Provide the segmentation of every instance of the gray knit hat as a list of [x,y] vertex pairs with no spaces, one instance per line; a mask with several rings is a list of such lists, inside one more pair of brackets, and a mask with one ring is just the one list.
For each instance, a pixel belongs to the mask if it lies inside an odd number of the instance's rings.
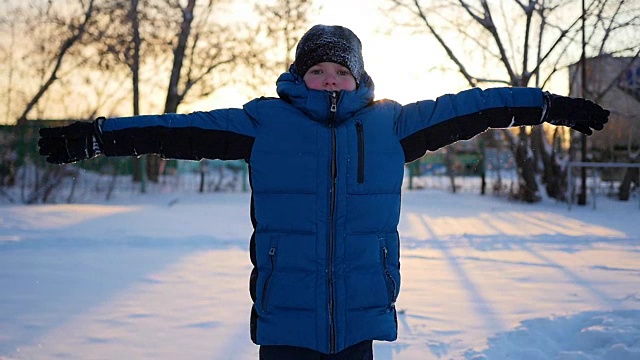
[[303,77],[310,68],[315,65],[322,62],[331,62],[339,64],[349,69],[358,83],[364,71],[364,63],[362,55],[362,48],[361,41],[352,31],[347,28],[339,26],[315,25],[303,35],[296,48],[296,57],[294,63],[296,71],[299,76]]

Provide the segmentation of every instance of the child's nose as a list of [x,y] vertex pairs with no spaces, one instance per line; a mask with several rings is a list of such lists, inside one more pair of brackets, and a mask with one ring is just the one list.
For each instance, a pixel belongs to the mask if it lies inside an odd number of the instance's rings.
[[334,87],[337,83],[336,77],[335,76],[327,75],[329,76],[325,77],[325,85],[327,86],[334,85]]

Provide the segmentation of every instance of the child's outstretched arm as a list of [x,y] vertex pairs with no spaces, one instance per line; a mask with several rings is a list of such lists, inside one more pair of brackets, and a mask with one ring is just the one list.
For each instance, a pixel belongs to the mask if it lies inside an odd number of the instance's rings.
[[55,164],[69,163],[92,158],[99,155],[114,156],[137,156],[145,154],[157,154],[165,158],[193,160],[207,159],[245,159],[249,157],[253,143],[255,128],[253,120],[241,109],[223,109],[206,112],[198,112],[187,114],[148,115],[107,119],[99,118],[92,122],[76,122],[68,126],[40,129],[39,150],[40,154],[46,156],[46,161]]
[[548,93],[536,88],[497,88],[482,90],[476,88],[453,95],[444,95],[433,101],[422,101],[400,107],[397,129],[405,154],[405,161],[410,162],[422,156],[428,151],[432,151],[460,140],[467,140],[490,128],[503,128],[528,125],[537,125],[546,122],[556,125],[568,126],[576,130],[590,135],[592,130],[601,130],[608,120],[609,112],[591,101],[579,98],[572,98]]

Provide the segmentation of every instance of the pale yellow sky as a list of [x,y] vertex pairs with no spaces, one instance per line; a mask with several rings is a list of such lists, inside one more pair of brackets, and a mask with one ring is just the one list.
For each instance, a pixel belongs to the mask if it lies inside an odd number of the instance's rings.
[[[343,25],[354,31],[362,41],[365,68],[372,77],[376,87],[376,99],[389,98],[404,104],[425,99],[431,99],[448,92],[457,92],[467,87],[456,73],[445,76],[432,68],[446,61],[438,44],[429,44],[430,37],[423,35],[411,35],[406,29],[396,28],[392,34],[385,34],[392,23],[378,7],[389,4],[389,0],[317,0],[322,10],[311,20],[311,24]],[[255,96],[241,88],[228,87],[217,90],[211,97],[190,103],[184,103],[179,107],[179,112],[204,111],[218,108],[239,107]],[[254,6],[247,2],[233,0],[232,7],[240,14],[245,14]],[[73,109],[62,108],[55,111],[48,107],[46,117],[64,117],[63,113],[67,111],[74,113]],[[153,113],[161,109],[161,105],[148,103],[143,105],[143,113]],[[275,96],[275,77],[266,92],[260,95]],[[125,100],[122,113],[117,109],[115,115],[125,115],[129,113],[129,105]],[[163,91],[161,91],[159,103],[163,100]],[[38,116],[33,111],[32,116]]]
[[[469,88],[468,83],[455,70],[444,73],[436,68],[444,66],[450,69],[454,67],[442,48],[432,36],[425,34],[412,34],[408,28],[394,27],[394,22],[389,14],[384,12],[381,8],[389,9],[390,0],[318,0],[322,5],[322,10],[315,21],[322,24],[346,26],[355,32],[363,42],[363,53],[366,69],[373,79],[376,86],[376,99],[389,98],[404,104],[426,99],[434,99],[443,94],[460,92]],[[560,93],[568,91],[566,75],[559,74],[545,88]],[[472,68],[467,59],[463,59],[468,68]],[[394,29],[392,34],[383,33],[389,29]],[[392,17],[397,20],[400,11]]]
[[[404,104],[426,99],[433,99],[447,93],[456,93],[469,87],[461,76],[452,72],[445,74],[435,68],[444,64],[452,67],[442,49],[431,37],[424,34],[414,35],[406,28],[394,27],[389,15],[383,12],[380,7],[389,5],[389,0],[315,0],[320,3],[321,11],[311,20],[312,24],[342,25],[348,27],[358,35],[363,44],[363,53],[366,69],[373,79],[376,87],[376,99],[389,98]],[[238,87],[227,87],[217,91],[209,98],[190,103],[184,103],[179,107],[179,112],[204,111],[218,108],[239,107],[255,96]],[[144,106],[143,113],[153,113],[162,106],[152,104]],[[260,95],[275,96],[275,77],[267,92]],[[233,7],[252,6],[248,2],[234,2]],[[238,13],[246,14],[246,10],[238,9]],[[386,33],[389,29],[393,29],[393,33]],[[125,115],[129,109],[125,113],[117,115]]]
[[[311,20],[313,24],[340,25],[350,28],[362,40],[365,68],[375,83],[376,99],[389,98],[404,104],[425,99],[433,99],[446,93],[454,93],[467,88],[466,82],[456,74],[444,75],[432,69],[447,60],[440,49],[427,35],[411,35],[407,29],[395,28],[393,34],[384,34],[385,28],[392,28],[392,23],[379,8],[381,5],[388,4],[388,0],[321,0],[321,12]],[[242,94],[239,89],[227,88],[216,92],[212,98],[185,105],[182,109],[202,110],[207,107],[212,108],[240,106],[249,99],[246,94]],[[275,78],[273,84],[273,93],[265,95],[275,96]]]
[[457,92],[465,88],[465,83],[460,77],[453,74],[444,75],[432,69],[446,60],[438,44],[426,35],[412,35],[407,29],[395,28],[392,34],[383,34],[387,29],[392,28],[393,22],[379,9],[383,5],[388,5],[390,1],[382,0],[323,0],[322,10],[317,19],[317,23],[346,26],[355,32],[363,43],[363,53],[366,69],[376,84],[376,98],[390,98],[403,104],[424,99],[431,99],[448,92]]

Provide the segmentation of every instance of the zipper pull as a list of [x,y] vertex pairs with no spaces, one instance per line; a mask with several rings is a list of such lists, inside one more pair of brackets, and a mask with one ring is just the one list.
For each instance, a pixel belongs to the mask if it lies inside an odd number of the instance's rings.
[[331,92],[331,106],[330,111],[335,114],[337,110],[337,92]]

